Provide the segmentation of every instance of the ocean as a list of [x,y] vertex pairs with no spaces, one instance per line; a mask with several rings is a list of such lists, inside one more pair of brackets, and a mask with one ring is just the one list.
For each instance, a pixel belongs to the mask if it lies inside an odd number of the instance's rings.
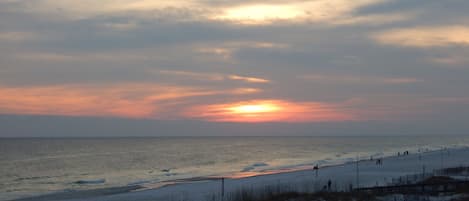
[[392,137],[173,137],[123,138],[20,138],[16,139],[0,138],[0,200],[8,200],[56,192],[134,185],[152,185],[175,180],[199,177],[222,176],[231,176],[246,172],[253,174],[283,169],[292,170],[317,164],[322,166],[344,163],[355,160],[357,156],[361,158],[382,157],[396,154],[407,150],[413,152],[441,149],[445,147],[464,147],[469,145],[469,136],[397,136]]

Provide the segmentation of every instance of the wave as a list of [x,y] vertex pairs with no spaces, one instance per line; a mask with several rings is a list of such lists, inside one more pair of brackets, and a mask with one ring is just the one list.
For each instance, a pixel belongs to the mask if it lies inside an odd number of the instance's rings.
[[80,180],[73,182],[76,184],[104,184],[106,181],[106,179],[95,179],[93,180]]
[[251,171],[257,168],[257,167],[261,167],[270,166],[266,163],[260,162],[259,163],[255,163],[251,165],[247,166],[244,168],[243,169],[241,172],[246,172]]

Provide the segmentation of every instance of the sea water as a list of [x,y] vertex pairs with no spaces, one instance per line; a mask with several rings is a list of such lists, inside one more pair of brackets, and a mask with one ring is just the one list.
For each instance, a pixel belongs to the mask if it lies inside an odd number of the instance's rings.
[[355,160],[357,156],[361,158],[380,157],[396,154],[407,150],[414,152],[440,149],[446,147],[465,146],[469,145],[469,136],[420,136],[404,136],[398,137],[391,137],[178,137],[132,138],[44,138],[0,139],[0,200],[7,200],[56,192],[134,185],[156,184],[167,181],[199,177],[216,176],[228,176],[243,172],[253,173],[281,169],[293,169],[315,164],[324,165],[337,164]]

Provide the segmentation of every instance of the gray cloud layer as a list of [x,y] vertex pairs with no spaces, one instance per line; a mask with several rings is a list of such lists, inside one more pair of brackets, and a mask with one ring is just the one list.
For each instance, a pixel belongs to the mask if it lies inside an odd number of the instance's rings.
[[[14,97],[11,89],[18,89],[19,93],[28,93],[41,87],[92,85],[98,87],[137,83],[154,86],[195,87],[211,94],[176,100],[170,111],[175,114],[163,114],[168,119],[179,119],[174,124],[191,124],[178,114],[183,112],[176,109],[199,105],[262,99],[277,99],[295,102],[318,102],[335,105],[340,104],[360,119],[348,123],[365,127],[371,119],[381,121],[372,123],[398,132],[400,125],[414,125],[413,133],[422,134],[430,124],[421,122],[439,122],[430,127],[444,132],[447,126],[455,133],[462,133],[467,127],[457,122],[468,114],[469,96],[466,91],[469,84],[469,27],[468,20],[469,1],[380,0],[276,1],[268,4],[258,1],[177,1],[169,3],[142,1],[70,1],[48,0],[29,1],[9,0],[0,2],[0,92],[11,97],[3,101],[19,101],[27,107],[30,102]],[[21,108],[0,107],[0,114],[36,115]],[[238,12],[260,9],[258,17],[248,12],[249,18],[240,17]],[[11,124],[24,125],[24,120],[6,116]],[[217,123],[203,122],[208,132],[217,132],[214,126],[206,126]],[[309,126],[299,126],[298,133],[308,133]],[[372,134],[378,131],[357,129],[356,133]],[[132,94],[119,94],[118,98],[135,99]],[[167,127],[160,132],[173,133],[175,129]],[[16,131],[10,128],[4,130],[9,136]],[[247,78],[262,80],[267,82],[250,82]],[[142,126],[148,131],[140,131],[147,134],[154,128]],[[49,122],[62,121],[57,118],[47,118]],[[337,133],[344,133],[347,129],[335,129]],[[40,115],[65,115],[45,112]],[[280,13],[273,16],[268,9]],[[157,107],[162,102],[151,102]],[[286,124],[285,128],[298,126]],[[232,128],[242,127],[235,123]],[[80,94],[91,94],[81,90]],[[239,79],[229,79],[237,75]]]

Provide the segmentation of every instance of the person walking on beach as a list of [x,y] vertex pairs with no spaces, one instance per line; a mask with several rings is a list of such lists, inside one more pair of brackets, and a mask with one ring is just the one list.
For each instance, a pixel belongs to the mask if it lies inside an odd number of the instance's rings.
[[317,179],[318,175],[319,165],[318,164],[314,166],[313,169],[315,171],[315,175]]
[[328,191],[331,191],[331,187],[332,183],[330,179],[329,178],[327,185]]
[[376,161],[376,165],[382,165],[382,159],[380,158],[379,157]]

